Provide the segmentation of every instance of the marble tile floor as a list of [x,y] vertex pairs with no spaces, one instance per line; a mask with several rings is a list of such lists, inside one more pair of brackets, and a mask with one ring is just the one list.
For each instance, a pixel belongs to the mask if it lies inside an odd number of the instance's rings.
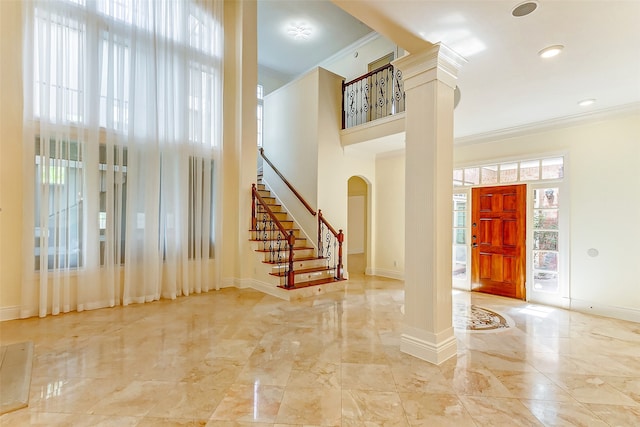
[[161,426],[166,425],[227,426],[640,426],[640,325],[482,294],[454,292],[455,304],[475,304],[508,316],[516,326],[484,333],[456,330],[458,355],[437,367],[398,351],[402,320],[403,282],[362,276],[348,280],[345,290],[290,303],[250,290],[226,289],[169,301],[0,323],[0,345],[32,339],[35,345],[29,407],[0,416],[0,426]]

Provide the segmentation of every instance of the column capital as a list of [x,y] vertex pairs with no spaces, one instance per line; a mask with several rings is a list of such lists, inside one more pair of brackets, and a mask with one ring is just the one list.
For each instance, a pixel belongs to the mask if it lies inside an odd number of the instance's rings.
[[467,60],[442,43],[438,43],[425,50],[409,54],[399,58],[392,62],[393,65],[402,71],[405,86],[405,90],[437,79],[442,81],[451,87],[455,89],[458,72]]

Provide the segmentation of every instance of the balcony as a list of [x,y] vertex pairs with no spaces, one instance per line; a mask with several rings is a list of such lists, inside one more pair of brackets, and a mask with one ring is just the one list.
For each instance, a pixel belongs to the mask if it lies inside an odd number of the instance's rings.
[[394,68],[390,63],[369,73],[343,84],[343,119],[342,128],[347,129],[400,113],[405,111],[405,96],[401,71]]

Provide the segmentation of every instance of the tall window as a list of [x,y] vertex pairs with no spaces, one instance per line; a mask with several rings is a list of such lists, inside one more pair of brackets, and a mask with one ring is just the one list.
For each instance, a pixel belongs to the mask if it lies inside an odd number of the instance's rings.
[[[215,153],[221,138],[222,13],[221,0],[100,0],[37,0],[24,3],[26,21],[25,54],[25,146],[34,160],[33,222],[35,233],[35,268],[45,275],[49,270],[65,271],[79,269],[86,272],[99,267],[131,265],[125,269],[123,301],[145,301],[163,294],[173,295],[201,289],[202,277],[190,283],[187,262],[206,260],[213,256],[215,183],[214,174]],[[42,276],[40,293],[47,292],[46,276]],[[111,274],[108,279],[118,283],[120,275]]]
[[464,191],[460,192],[454,192],[453,197],[453,231],[452,276],[454,283],[466,284],[469,275],[468,254],[467,218],[469,210],[468,197],[468,193]]
[[263,110],[264,103],[263,96],[263,86],[258,84],[257,89],[257,146],[262,148],[263,144],[263,119],[264,115]]
[[546,188],[537,188],[533,190],[533,251],[532,255],[533,261],[533,290],[554,293],[559,289],[559,230],[559,214],[560,200],[559,187],[550,186]]
[[564,157],[557,157],[555,158],[550,158],[495,164],[454,169],[453,174],[453,183],[454,187],[463,186],[488,185],[509,184],[520,182],[535,182],[547,180],[554,180],[563,178],[564,172]]

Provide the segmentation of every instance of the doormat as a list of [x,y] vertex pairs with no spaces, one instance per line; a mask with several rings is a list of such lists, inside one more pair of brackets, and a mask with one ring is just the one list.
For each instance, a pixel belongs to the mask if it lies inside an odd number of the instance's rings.
[[2,414],[28,406],[31,376],[33,353],[33,342],[28,341],[4,346],[0,346],[0,391],[0,414]]
[[506,330],[514,326],[513,320],[507,316],[485,308],[473,305],[461,304],[455,304],[453,315],[453,326],[455,330],[470,332],[496,332]]

